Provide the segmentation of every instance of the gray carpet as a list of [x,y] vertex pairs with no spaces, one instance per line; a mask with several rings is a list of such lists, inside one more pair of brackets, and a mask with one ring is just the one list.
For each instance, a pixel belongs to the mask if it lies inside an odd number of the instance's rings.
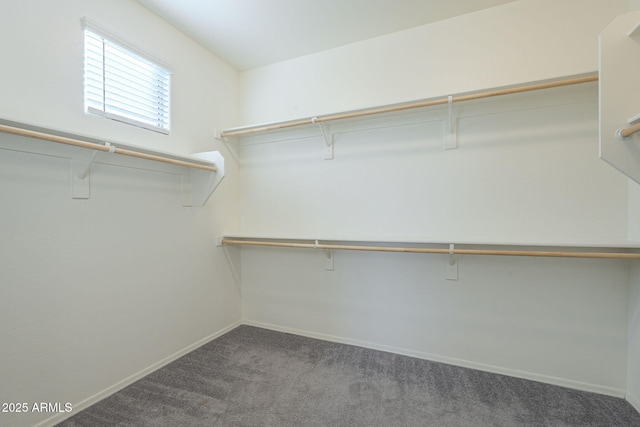
[[58,425],[66,427],[83,426],[221,426],[227,427],[282,426],[334,426],[401,427],[422,426],[446,427],[521,426],[640,427],[640,415],[625,400],[584,392],[352,346],[333,343],[246,326],[241,326],[146,377]]

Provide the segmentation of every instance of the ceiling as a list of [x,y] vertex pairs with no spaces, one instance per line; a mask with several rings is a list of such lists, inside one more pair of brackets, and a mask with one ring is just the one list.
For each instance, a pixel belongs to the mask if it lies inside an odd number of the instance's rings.
[[142,4],[180,29],[238,70],[245,70],[333,48],[340,46],[511,2],[515,0],[179,0],[137,0]]

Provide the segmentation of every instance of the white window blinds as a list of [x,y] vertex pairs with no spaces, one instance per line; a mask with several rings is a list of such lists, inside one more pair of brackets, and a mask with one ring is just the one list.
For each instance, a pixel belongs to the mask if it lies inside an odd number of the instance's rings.
[[167,134],[170,129],[170,71],[147,58],[116,42],[111,37],[84,21],[85,54],[84,73],[85,112]]

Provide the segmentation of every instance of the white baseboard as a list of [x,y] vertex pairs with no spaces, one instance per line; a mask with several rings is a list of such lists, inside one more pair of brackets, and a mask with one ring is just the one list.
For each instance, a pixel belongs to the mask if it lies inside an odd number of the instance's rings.
[[628,391],[625,397],[628,402],[640,413],[640,399],[636,396],[629,392]]
[[[595,384],[585,383],[568,379],[549,376],[540,374],[517,370],[439,355],[390,346],[383,345],[337,336],[303,330],[248,320],[244,319],[241,324],[259,327],[261,328],[339,343],[404,355],[421,359],[489,372],[519,378],[585,391],[621,398],[629,397],[625,390]],[[632,403],[637,410],[638,406]]]
[[69,413],[60,413],[37,424],[33,427],[50,427],[55,425],[96,403],[121,390],[131,384],[172,362],[232,330],[241,325],[242,321],[238,321],[194,343],[161,360],[105,389],[78,403],[73,403],[73,411]]

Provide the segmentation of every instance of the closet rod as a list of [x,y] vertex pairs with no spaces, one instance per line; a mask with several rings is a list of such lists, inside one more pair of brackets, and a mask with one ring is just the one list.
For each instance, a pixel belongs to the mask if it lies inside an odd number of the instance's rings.
[[637,124],[624,129],[619,130],[618,134],[623,138],[629,137],[630,136],[640,131],[640,124]]
[[110,152],[127,156],[157,161],[215,172],[218,171],[216,167],[176,159],[119,148],[111,146],[88,142],[70,138],[62,137],[46,133],[28,130],[0,124],[0,131],[2,132],[64,144],[106,152]]
[[343,245],[325,244],[293,243],[246,240],[222,239],[222,245],[242,245],[276,247],[318,249],[335,250],[349,250],[370,251],[393,252],[416,253],[466,255],[491,255],[514,256],[545,257],[576,258],[624,259],[640,259],[640,253],[593,252],[549,251],[502,250],[462,249],[456,249],[422,248],[387,247],[377,246]]
[[[448,97],[445,97],[412,102],[405,104],[398,104],[353,111],[326,115],[296,120],[263,125],[255,125],[231,129],[220,132],[220,138],[229,137],[240,136],[254,133],[281,129],[330,121],[335,120],[353,118],[383,113],[400,111],[430,106],[448,104]],[[598,81],[598,75],[590,75],[592,76],[581,77],[515,87],[502,89],[498,89],[462,95],[458,95],[452,96],[452,102],[465,101],[511,94],[558,87]]]

